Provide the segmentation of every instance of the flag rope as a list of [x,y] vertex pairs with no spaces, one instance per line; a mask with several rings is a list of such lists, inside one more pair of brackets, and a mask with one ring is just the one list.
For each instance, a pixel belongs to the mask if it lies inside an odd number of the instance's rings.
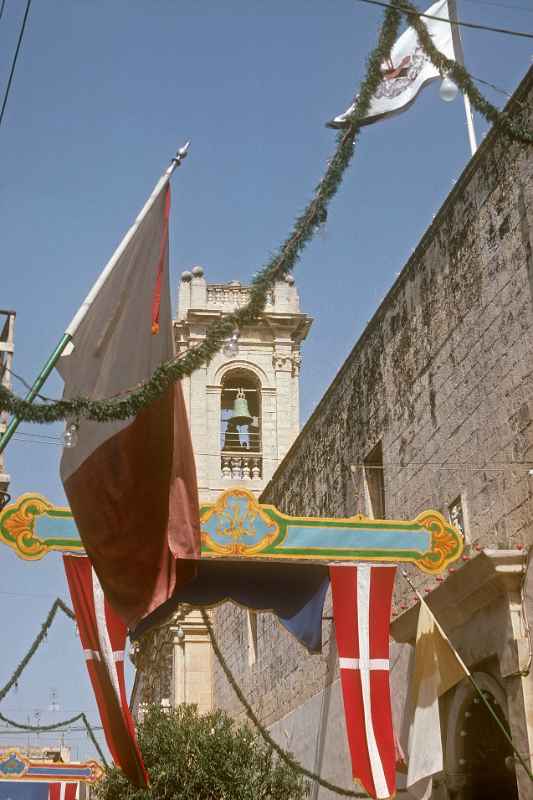
[[[249,303],[234,312],[223,316],[208,327],[205,340],[175,359],[159,366],[148,382],[132,387],[115,397],[97,400],[86,397],[33,404],[36,392],[26,400],[0,385],[0,411],[6,411],[18,420],[42,424],[84,418],[99,422],[128,419],[162,395],[170,385],[209,363],[234,330],[255,323],[265,307],[268,292],[276,282],[287,276],[295,266],[307,244],[312,240],[320,225],[326,221],[329,203],[338,191],[353,155],[356,141],[374,94],[382,79],[381,64],[388,59],[396,37],[401,16],[405,16],[417,33],[423,50],[442,75],[449,74],[469,98],[475,109],[512,139],[527,144],[533,144],[533,133],[509,118],[509,111],[501,112],[484,97],[474,84],[468,72],[456,62],[448,59],[436,49],[417,8],[406,0],[393,0],[387,5],[377,44],[368,60],[366,75],[353,101],[354,111],[347,119],[347,128],[338,134],[336,151],[328,161],[326,170],[304,212],[296,219],[291,233],[271,259],[252,280]],[[54,365],[49,359],[50,369],[37,379],[37,392]],[[5,435],[0,441],[0,453],[7,443]]]
[[424,604],[433,618],[437,627],[448,642],[462,668],[464,669],[465,675],[468,679],[485,706],[497,724],[502,733],[514,752],[516,757],[533,783],[533,773],[516,747],[509,732],[487,700],[483,692],[473,677],[471,673],[445,633],[439,623],[432,611],[417,590],[406,572],[402,571],[402,575],[412,590],[416,595],[421,605]]

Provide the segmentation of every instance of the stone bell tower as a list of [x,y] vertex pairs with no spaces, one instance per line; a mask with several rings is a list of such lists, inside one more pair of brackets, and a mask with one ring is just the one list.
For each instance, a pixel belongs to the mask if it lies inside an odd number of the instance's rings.
[[[182,382],[194,447],[200,502],[214,501],[224,489],[241,485],[259,495],[299,432],[299,372],[301,361],[300,348],[313,320],[300,311],[298,294],[292,276],[285,281],[277,283],[269,295],[266,307],[257,322],[240,333],[237,351],[227,348],[219,352],[208,366],[203,366]],[[181,702],[196,703],[201,713],[212,709],[212,652],[208,632],[198,610],[180,606],[169,624],[155,630],[143,644],[136,647],[133,657],[137,672],[132,700],[135,716],[140,717],[145,702],[158,702],[163,706],[174,706]],[[173,324],[178,355],[202,341],[210,324],[219,317],[248,302],[250,289],[236,281],[224,284],[208,284],[201,266],[182,274],[179,289],[177,318]],[[250,632],[254,625],[254,614],[249,612]]]
[[[240,333],[237,353],[228,347],[218,353],[209,365],[201,368],[183,381],[184,396],[188,411],[197,470],[200,501],[213,501],[223,490],[235,485],[245,486],[259,495],[299,432],[299,373],[301,361],[300,348],[313,320],[300,311],[299,298],[293,277],[289,276],[285,281],[277,283],[269,294],[266,308],[254,326],[248,327]],[[180,282],[177,319],[174,324],[177,354],[201,342],[210,323],[248,302],[250,289],[237,281],[221,284],[207,283],[202,267],[196,266],[191,272],[183,272]]]

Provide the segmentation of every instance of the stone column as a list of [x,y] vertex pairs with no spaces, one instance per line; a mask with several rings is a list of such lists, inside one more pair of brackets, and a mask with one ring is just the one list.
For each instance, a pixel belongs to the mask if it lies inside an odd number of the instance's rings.
[[292,371],[292,358],[291,345],[285,345],[277,344],[273,357],[273,365],[275,373],[276,389],[276,418],[277,440],[277,458],[281,461],[289,448],[292,441],[291,437],[293,430],[292,418],[293,414],[291,393]]
[[199,610],[195,609],[187,613],[179,612],[172,627],[174,655],[173,662],[173,697],[175,705],[184,702],[197,704],[200,713],[206,713],[212,709],[211,650],[209,635]]
[[[222,486],[221,461],[220,455],[221,451],[220,434],[221,425],[220,421],[221,415],[221,386],[207,386],[206,444],[207,444],[205,460],[206,466],[207,484],[210,488]],[[210,493],[204,494],[200,493],[200,500],[214,500]]]

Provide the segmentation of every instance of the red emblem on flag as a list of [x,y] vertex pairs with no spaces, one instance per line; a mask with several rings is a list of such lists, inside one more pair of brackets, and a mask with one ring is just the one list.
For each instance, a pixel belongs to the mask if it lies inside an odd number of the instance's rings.
[[335,625],[348,740],[352,763],[352,774],[373,798],[387,798],[395,795],[395,767],[396,757],[389,687],[389,630],[391,601],[396,567],[359,564],[355,566],[338,566],[330,567]]
[[127,703],[124,675],[124,653],[127,628],[105,599],[98,579],[87,557],[64,556],[63,560],[80,636],[107,743],[114,760],[122,769],[131,782],[137,786],[145,788],[148,784],[148,777],[136,738],[134,722]]

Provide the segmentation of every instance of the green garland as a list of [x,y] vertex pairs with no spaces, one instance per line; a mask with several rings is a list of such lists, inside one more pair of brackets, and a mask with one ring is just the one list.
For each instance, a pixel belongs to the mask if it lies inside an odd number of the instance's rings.
[[93,730],[85,714],[82,711],[81,713],[63,721],[48,725],[32,725],[19,723],[11,719],[0,713],[0,720],[13,727],[22,730],[30,731],[38,733],[56,730],[67,726],[81,720],[86,728],[87,733],[90,738],[104,765],[108,768],[108,764],[104,754],[97,740]]
[[[0,691],[0,702],[4,699],[10,690],[18,685],[18,680],[32,658],[45,639],[59,609],[70,619],[75,620],[75,614],[60,598],[56,598],[47,616],[44,621],[38,634],[24,657],[16,668],[11,677]],[[50,725],[33,725],[19,723],[7,717],[0,713],[0,720],[13,727],[23,730],[39,732],[51,731],[78,721],[82,720],[93,743],[103,763],[107,766],[106,760],[88,720],[83,712],[73,717]]]
[[449,74],[470,99],[474,107],[490,122],[501,127],[511,138],[522,142],[533,143],[533,134],[512,121],[506,113],[500,112],[481,95],[464,67],[448,59],[434,47],[425,24],[419,15],[418,9],[406,0],[391,0],[391,5],[387,7],[377,46],[369,58],[366,76],[356,97],[354,111],[349,120],[347,128],[338,135],[336,152],[328,163],[326,171],[305,211],[295,222],[292,232],[277,252],[253,280],[248,304],[233,313],[228,314],[211,324],[203,341],[180,357],[161,365],[148,382],[123,393],[123,397],[95,400],[85,397],[34,404],[17,396],[5,387],[0,387],[0,411],[5,411],[22,421],[38,423],[46,423],[84,418],[100,422],[130,418],[163,394],[170,385],[209,363],[235,328],[243,328],[255,322],[265,307],[268,292],[276,282],[287,276],[296,265],[305,247],[312,239],[319,226],[327,219],[328,205],[339,189],[345,172],[351,161],[356,140],[374,94],[382,79],[381,66],[389,55],[392,45],[396,39],[401,15],[405,15],[417,31],[422,47],[432,62],[442,74]]
[[346,797],[365,798],[369,797],[367,793],[356,792],[331,783],[319,775],[309,770],[294,759],[292,755],[279,746],[259,720],[243,693],[224,658],[220,649],[209,617],[204,609],[200,608],[201,615],[208,631],[213,649],[227,679],[240,702],[244,708],[248,718],[268,745],[277,753],[280,758],[296,772],[317,783],[324,788],[335,793]]
[[52,624],[58,610],[62,611],[70,618],[74,620],[75,616],[71,609],[58,597],[54,602],[46,618],[41,627],[41,630],[30,647],[28,651],[15,670],[11,677],[0,691],[0,703],[12,688],[17,686],[18,680],[20,676],[39,647],[46,638],[48,631]]

